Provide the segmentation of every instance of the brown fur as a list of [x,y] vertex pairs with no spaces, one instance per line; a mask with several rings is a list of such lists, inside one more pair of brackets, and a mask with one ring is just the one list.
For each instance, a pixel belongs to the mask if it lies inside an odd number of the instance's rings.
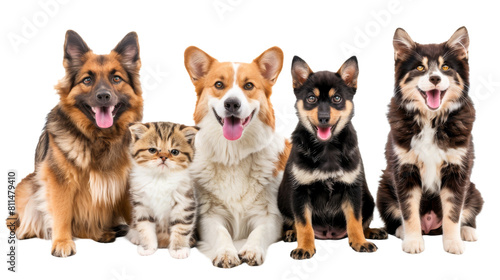
[[[38,144],[36,152],[35,172],[29,175],[18,184],[16,191],[16,207],[20,225],[16,232],[19,239],[34,237],[53,239],[52,252],[53,256],[66,257],[76,253],[73,237],[93,239],[100,242],[112,242],[116,236],[113,227],[130,220],[130,204],[126,195],[128,175],[130,164],[128,149],[130,138],[128,131],[128,124],[142,119],[143,102],[138,73],[140,68],[139,49],[136,33],[131,32],[123,39],[109,55],[95,55],[76,32],[68,31],[66,35],[64,65],[66,69],[66,75],[56,86],[61,101],[48,115],[47,122]],[[95,106],[87,103],[103,85],[124,105],[116,111],[113,126],[105,129],[99,128],[82,105]],[[92,73],[93,84],[89,87],[80,81]],[[122,81],[115,84],[108,78],[113,75],[122,77]]]

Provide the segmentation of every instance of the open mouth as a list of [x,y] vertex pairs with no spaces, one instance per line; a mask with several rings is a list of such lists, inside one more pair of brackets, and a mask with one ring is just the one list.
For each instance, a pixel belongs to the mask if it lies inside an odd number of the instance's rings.
[[225,138],[232,141],[234,140],[238,140],[241,136],[245,127],[249,124],[253,117],[255,112],[255,110],[247,117],[243,119],[233,116],[223,118],[218,115],[213,108],[214,115],[215,113],[216,118],[221,125],[223,129],[223,134]]
[[315,129],[317,137],[321,140],[324,141],[326,141],[330,139],[332,134],[335,129],[341,118],[341,116],[333,126],[317,126],[313,125],[314,130]]
[[426,101],[426,104],[431,110],[435,110],[439,108],[441,104],[442,99],[446,92],[446,90],[442,91],[435,89],[424,91],[419,88],[418,89],[419,91],[422,95]]
[[119,103],[114,106],[108,106],[96,107],[86,106],[95,120],[98,127],[103,128],[108,128],[112,126],[114,122],[114,119],[117,113],[122,106],[124,104],[120,103]]

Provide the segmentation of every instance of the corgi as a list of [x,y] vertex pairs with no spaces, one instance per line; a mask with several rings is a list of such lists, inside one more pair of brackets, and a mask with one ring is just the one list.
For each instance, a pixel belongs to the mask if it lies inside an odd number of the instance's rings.
[[381,239],[387,238],[387,233],[383,230],[369,228],[375,204],[365,179],[363,163],[357,143],[357,136],[351,120],[354,115],[354,107],[353,98],[357,90],[358,64],[356,57],[349,58],[336,73],[328,71],[313,72],[305,61],[295,55],[292,62],[293,87],[296,99],[296,108],[299,121],[292,135],[292,148],[278,193],[278,206],[284,218],[284,242],[298,241],[298,247],[291,252],[291,257],[295,259],[310,259],[316,252],[314,239],[339,239],[348,237],[349,245],[357,252],[376,252],[377,246],[364,238]]
[[141,64],[137,34],[133,32],[126,35],[108,55],[96,55],[76,32],[69,30],[66,34],[63,63],[67,74],[56,86],[60,101],[47,116],[47,121],[36,149],[35,162],[35,171],[22,180],[16,188],[16,214],[17,224],[16,235],[18,239],[38,237],[52,240],[52,255],[59,257],[67,257],[76,254],[76,247],[73,238],[90,238],[100,242],[113,242],[117,236],[125,235],[126,229],[125,223],[131,220],[131,207],[127,192],[129,171],[131,164],[128,148],[131,140],[129,133],[129,123],[140,121],[142,117],[143,103],[139,72]]
[[469,85],[469,71],[468,56],[469,37],[466,27],[460,27],[447,42],[439,44],[420,44],[413,41],[406,31],[400,28],[396,30],[393,42],[395,53],[395,90],[389,106],[388,119],[391,127],[386,147],[387,166],[382,175],[377,196],[377,206],[388,232],[402,239],[402,250],[408,253],[420,253],[425,249],[422,234],[442,234],[444,251],[454,254],[462,254],[464,250],[464,241],[477,241],[476,228],[476,217],[482,209],[483,201],[480,193],[470,179],[474,157],[474,150],[471,133],[475,117],[475,109],[468,93]]
[[286,139],[275,132],[275,117],[270,98],[273,86],[276,82],[283,65],[283,53],[280,48],[274,47],[267,50],[250,63],[220,62],[197,47],[191,46],[185,50],[185,66],[195,88],[197,99],[193,120],[200,129],[196,136],[195,146],[196,152],[191,168],[199,207],[198,231],[200,240],[200,248],[211,259],[214,266],[228,268],[244,263],[254,266],[264,263],[267,247],[281,237],[282,219],[277,204],[277,191],[290,149],[290,144]]

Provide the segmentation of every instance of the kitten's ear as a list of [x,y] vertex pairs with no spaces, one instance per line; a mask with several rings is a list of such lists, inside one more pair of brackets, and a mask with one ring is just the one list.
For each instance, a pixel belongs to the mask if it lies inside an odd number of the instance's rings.
[[142,137],[149,128],[150,127],[149,123],[132,123],[129,125],[129,129],[131,133],[133,141],[135,142]]
[[181,128],[180,126],[181,131],[184,135],[187,140],[188,144],[194,146],[194,139],[196,134],[199,130],[199,127],[195,126],[187,126],[181,125]]

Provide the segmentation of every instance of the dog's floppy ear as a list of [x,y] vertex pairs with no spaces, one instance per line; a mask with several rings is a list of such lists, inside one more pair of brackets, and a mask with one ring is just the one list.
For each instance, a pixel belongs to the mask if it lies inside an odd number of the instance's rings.
[[64,50],[64,58],[63,63],[66,68],[73,67],[77,67],[83,65],[83,57],[87,52],[91,51],[85,42],[80,36],[79,34],[72,30],[67,30],[65,37]]
[[291,70],[293,82],[293,88],[298,88],[302,86],[304,82],[308,79],[309,75],[314,72],[310,69],[310,68],[306,62],[299,57],[298,56],[294,56],[292,61],[292,65]]
[[464,27],[461,27],[457,30],[455,32],[451,37],[446,43],[448,47],[455,51],[459,58],[464,59],[462,58],[468,59],[469,38],[467,29],[463,26]]
[[270,48],[264,52],[258,57],[254,61],[258,66],[262,76],[272,84],[270,85],[274,85],[281,70],[283,65],[284,56],[283,52],[280,48],[275,46],[275,47]]
[[395,60],[399,60],[398,59],[402,60],[406,59],[416,46],[416,44],[405,30],[401,28],[397,28],[394,35],[393,41],[394,51],[395,51],[394,56]]
[[135,32],[130,32],[119,42],[113,50],[114,51],[119,54],[121,59],[122,65],[130,71],[139,69],[141,65],[140,60],[139,52],[140,52],[137,33]]
[[356,56],[352,56],[347,60],[344,63],[337,72],[348,86],[353,88],[357,88],[357,80],[359,72],[358,63]]
[[185,50],[184,57],[184,61],[185,67],[194,85],[197,81],[205,76],[208,72],[212,63],[217,60],[215,59],[200,49],[194,46],[190,46]]
[[133,142],[135,142],[138,140],[146,133],[150,126],[149,123],[132,123],[129,125],[129,129],[131,133]]
[[180,129],[181,131],[184,135],[187,140],[188,144],[194,146],[194,141],[196,133],[198,132],[200,128],[196,126],[189,126],[181,125]]

